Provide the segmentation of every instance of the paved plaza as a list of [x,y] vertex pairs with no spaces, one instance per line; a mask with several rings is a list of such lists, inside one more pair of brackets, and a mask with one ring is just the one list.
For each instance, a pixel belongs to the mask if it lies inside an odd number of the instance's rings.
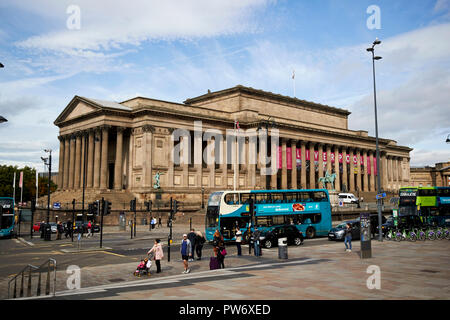
[[[310,240],[305,240],[305,244],[299,247],[289,246],[287,260],[278,259],[278,248],[263,249],[263,257],[256,257],[248,254],[248,247],[243,247],[243,256],[237,257],[234,245],[229,245],[227,249],[229,253],[225,260],[226,269],[209,271],[209,257],[213,255],[211,246],[207,245],[203,251],[203,260],[190,262],[191,274],[182,274],[183,268],[179,252],[179,246],[173,245],[171,255],[171,261],[167,262],[167,246],[165,245],[165,257],[162,263],[162,274],[156,274],[153,265],[151,277],[144,276],[139,279],[132,274],[138,264],[139,255],[145,252],[144,248],[137,254],[127,256],[126,249],[114,248],[114,242],[110,242],[105,250],[85,248],[86,252],[78,252],[68,245],[52,250],[57,260],[63,257],[70,257],[73,264],[77,265],[77,256],[88,255],[99,262],[83,266],[79,260],[81,271],[81,289],[68,291],[66,266],[57,269],[56,297],[40,297],[55,299],[120,299],[205,300],[266,300],[337,299],[341,300],[368,299],[443,299],[448,300],[450,296],[450,240],[418,242],[404,242],[372,241],[372,259],[360,259],[360,241],[354,241],[352,253],[345,252],[343,242],[333,242],[321,238]],[[379,290],[374,279],[376,268],[380,271]],[[175,234],[181,233],[186,227],[179,226]],[[152,241],[149,236],[148,240],[140,239],[148,246]],[[6,279],[2,280],[1,285],[4,293]],[[136,246],[130,246],[128,251],[136,250]],[[112,259],[107,263],[102,262],[107,258]]]

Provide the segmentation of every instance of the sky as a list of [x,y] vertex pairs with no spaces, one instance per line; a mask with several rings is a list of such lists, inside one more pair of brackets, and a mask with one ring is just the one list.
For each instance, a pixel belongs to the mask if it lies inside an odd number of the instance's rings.
[[[0,5],[0,61],[5,67],[0,69],[0,114],[9,121],[0,125],[0,164],[23,166],[27,165],[45,171],[40,156],[45,156],[44,149],[53,149],[53,168],[58,168],[58,128],[52,123],[75,95],[118,102],[138,96],[178,102],[213,91],[241,85],[289,96],[298,98],[345,109],[351,112],[348,122],[350,130],[366,130],[375,137],[372,65],[371,56],[366,50],[377,37],[383,42],[374,51],[383,58],[376,62],[377,105],[379,137],[396,140],[399,145],[411,147],[411,166],[425,166],[450,160],[450,144],[444,143],[450,131],[450,0],[371,1],[341,0],[294,1],[280,0],[190,0],[170,1],[136,0],[132,1],[102,0],[1,0]],[[295,69],[295,82],[291,77]]]

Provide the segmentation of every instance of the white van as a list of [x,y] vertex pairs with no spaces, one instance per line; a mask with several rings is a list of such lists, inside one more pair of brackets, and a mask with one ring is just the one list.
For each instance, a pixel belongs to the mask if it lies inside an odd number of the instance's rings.
[[358,198],[356,198],[354,194],[350,193],[339,193],[338,196],[338,201],[342,201],[344,203],[356,204],[359,202]]

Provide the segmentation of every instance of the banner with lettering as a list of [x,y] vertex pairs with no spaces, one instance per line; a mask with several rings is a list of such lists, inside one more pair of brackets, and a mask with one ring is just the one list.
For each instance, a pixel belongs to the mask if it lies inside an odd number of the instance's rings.
[[280,146],[278,146],[277,151],[277,167],[278,169],[282,169],[282,147]]
[[297,167],[301,167],[301,149],[297,148],[296,151],[296,159]]

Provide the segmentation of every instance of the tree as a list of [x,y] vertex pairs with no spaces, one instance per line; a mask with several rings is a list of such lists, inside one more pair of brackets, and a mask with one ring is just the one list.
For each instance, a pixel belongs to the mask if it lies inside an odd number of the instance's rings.
[[[20,199],[21,190],[19,186],[20,176],[20,172],[23,171],[23,192],[22,201],[25,202],[29,201],[36,196],[36,170],[27,166],[23,168],[19,168],[16,166],[12,166],[0,165],[0,197],[13,197],[13,188],[14,172],[16,172],[16,182],[15,180],[16,192],[15,200],[17,203]],[[45,196],[47,193],[48,177],[39,177],[39,196]],[[50,186],[51,193],[55,191],[58,186],[51,181]]]

